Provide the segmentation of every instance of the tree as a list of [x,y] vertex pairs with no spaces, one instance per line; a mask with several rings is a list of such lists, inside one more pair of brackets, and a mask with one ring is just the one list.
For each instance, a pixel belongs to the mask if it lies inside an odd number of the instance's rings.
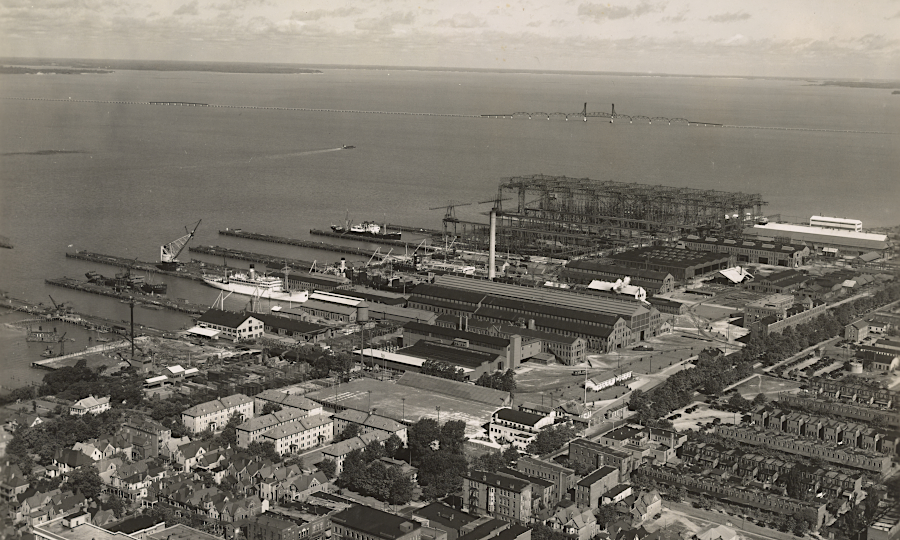
[[222,446],[234,446],[237,442],[236,428],[243,422],[243,416],[239,413],[233,413],[229,419],[219,437]]
[[615,509],[612,505],[600,505],[595,513],[598,525],[605,529],[607,525],[615,521],[618,515]]
[[263,406],[261,413],[261,415],[267,415],[272,413],[277,412],[282,410],[282,405],[272,402],[266,402]]
[[411,479],[407,476],[401,474],[396,467],[392,467],[390,470],[395,472],[397,476],[392,482],[390,488],[388,500],[392,505],[402,505],[407,503],[412,499],[415,487]]
[[463,369],[444,362],[429,359],[424,362],[421,369],[421,373],[424,374],[461,382],[465,380],[465,373]]
[[336,470],[336,462],[332,459],[325,459],[319,463],[318,466],[319,471],[324,473],[329,480],[334,478]]
[[403,442],[396,434],[392,433],[384,443],[384,450],[387,457],[395,458],[397,453],[402,446]]
[[736,392],[729,398],[728,404],[732,407],[737,410],[741,412],[749,410],[750,406],[750,402],[743,397],[740,393]]
[[358,436],[360,431],[359,425],[354,423],[348,423],[348,424],[339,436],[338,441],[342,441],[346,440],[351,439]]
[[277,452],[273,443],[268,441],[254,441],[248,445],[248,451],[253,456],[265,460],[269,460],[275,463],[280,463],[282,459],[280,454]]
[[762,393],[760,393],[756,395],[752,401],[753,405],[758,407],[766,404],[767,400],[766,396]]
[[384,447],[379,441],[375,440],[369,442],[364,449],[364,459],[366,463],[370,463],[374,461],[378,460],[386,455]]
[[436,420],[429,418],[424,418],[413,424],[408,431],[408,444],[413,453],[413,466],[419,466],[424,456],[434,451],[433,446],[436,442],[439,447],[441,436],[441,430]]
[[107,501],[106,505],[108,509],[112,510],[116,518],[121,518],[124,513],[125,509],[125,504],[119,496],[113,493],[109,497]]
[[73,490],[79,491],[88,499],[93,499],[98,497],[101,491],[102,485],[102,481],[96,468],[92,467],[82,467],[69,473],[67,481]]

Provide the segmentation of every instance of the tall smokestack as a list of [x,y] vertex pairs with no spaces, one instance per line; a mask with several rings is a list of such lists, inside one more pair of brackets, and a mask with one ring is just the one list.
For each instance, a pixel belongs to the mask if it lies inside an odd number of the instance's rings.
[[490,216],[490,234],[488,270],[488,277],[491,281],[495,279],[495,266],[496,244],[496,220],[497,208],[495,207],[491,209]]

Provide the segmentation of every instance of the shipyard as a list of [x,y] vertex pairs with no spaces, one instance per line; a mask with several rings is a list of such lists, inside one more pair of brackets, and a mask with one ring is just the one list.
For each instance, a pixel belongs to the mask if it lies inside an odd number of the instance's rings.
[[896,183],[900,79],[891,13],[834,5],[692,5],[690,10],[666,3],[553,5],[358,5],[341,0],[329,5],[130,5],[128,15],[92,3],[0,7],[8,48],[0,79],[0,539],[37,540],[900,540],[900,184]]

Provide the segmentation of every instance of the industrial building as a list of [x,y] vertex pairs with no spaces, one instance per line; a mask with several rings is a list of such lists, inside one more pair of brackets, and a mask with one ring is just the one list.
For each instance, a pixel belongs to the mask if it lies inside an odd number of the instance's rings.
[[[424,309],[441,310],[452,315],[473,315],[477,318],[504,320],[509,322],[535,320],[535,329],[578,336],[573,330],[581,324],[613,330],[612,334],[601,336],[580,335],[588,340],[590,349],[604,351],[625,346],[658,335],[662,322],[660,313],[650,305],[627,296],[615,297],[600,296],[553,288],[538,288],[494,282],[487,280],[453,276],[439,276],[433,285],[421,285],[413,290],[409,306]],[[624,319],[626,330],[617,323],[618,319]],[[598,338],[607,342],[598,347]]]
[[412,323],[404,324],[402,338],[404,347],[412,346],[422,340],[457,346],[502,356],[506,358],[505,369],[516,369],[522,362],[540,353],[542,348],[539,340],[534,338],[524,338],[518,334],[512,335],[507,338],[472,332],[441,326],[418,323]]
[[540,341],[540,353],[552,354],[559,362],[568,365],[575,365],[585,361],[587,348],[587,341],[583,338],[575,336],[570,336],[507,324],[479,319],[458,318],[447,315],[439,315],[435,324],[443,327],[456,329],[463,325],[464,329],[470,332],[509,339],[513,335],[520,335],[523,340],[534,339]]
[[700,252],[674,247],[646,247],[608,255],[610,260],[629,268],[642,269],[668,273],[672,275],[676,282],[685,282],[694,278],[735,266],[737,257],[731,253]]
[[721,237],[701,237],[694,235],[689,235],[680,239],[677,245],[693,251],[704,251],[733,254],[738,264],[763,264],[793,268],[801,266],[810,255],[809,247],[802,245],[794,245],[787,243],[779,243],[760,240],[725,238]]
[[883,252],[892,247],[887,235],[858,232],[854,230],[846,230],[771,222],[764,225],[758,225],[745,229],[743,233],[745,238],[752,238],[775,240],[797,244],[804,243],[810,247],[811,255],[830,256],[859,256],[871,252]]
[[670,273],[626,267],[628,266],[608,264],[599,261],[585,260],[574,260],[567,263],[560,272],[560,279],[566,282],[585,285],[595,280],[610,280],[614,281],[619,279],[630,278],[630,283],[636,286],[642,287],[651,294],[664,294],[674,290],[675,282],[674,278]]

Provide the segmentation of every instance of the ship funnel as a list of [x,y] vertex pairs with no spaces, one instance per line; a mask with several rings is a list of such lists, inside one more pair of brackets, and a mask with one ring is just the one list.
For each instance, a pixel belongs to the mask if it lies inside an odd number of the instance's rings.
[[345,272],[346,268],[346,259],[342,257],[340,260],[340,269],[341,273]]
[[249,278],[252,280],[256,278],[256,274],[254,265],[252,264],[250,265],[249,274]]

